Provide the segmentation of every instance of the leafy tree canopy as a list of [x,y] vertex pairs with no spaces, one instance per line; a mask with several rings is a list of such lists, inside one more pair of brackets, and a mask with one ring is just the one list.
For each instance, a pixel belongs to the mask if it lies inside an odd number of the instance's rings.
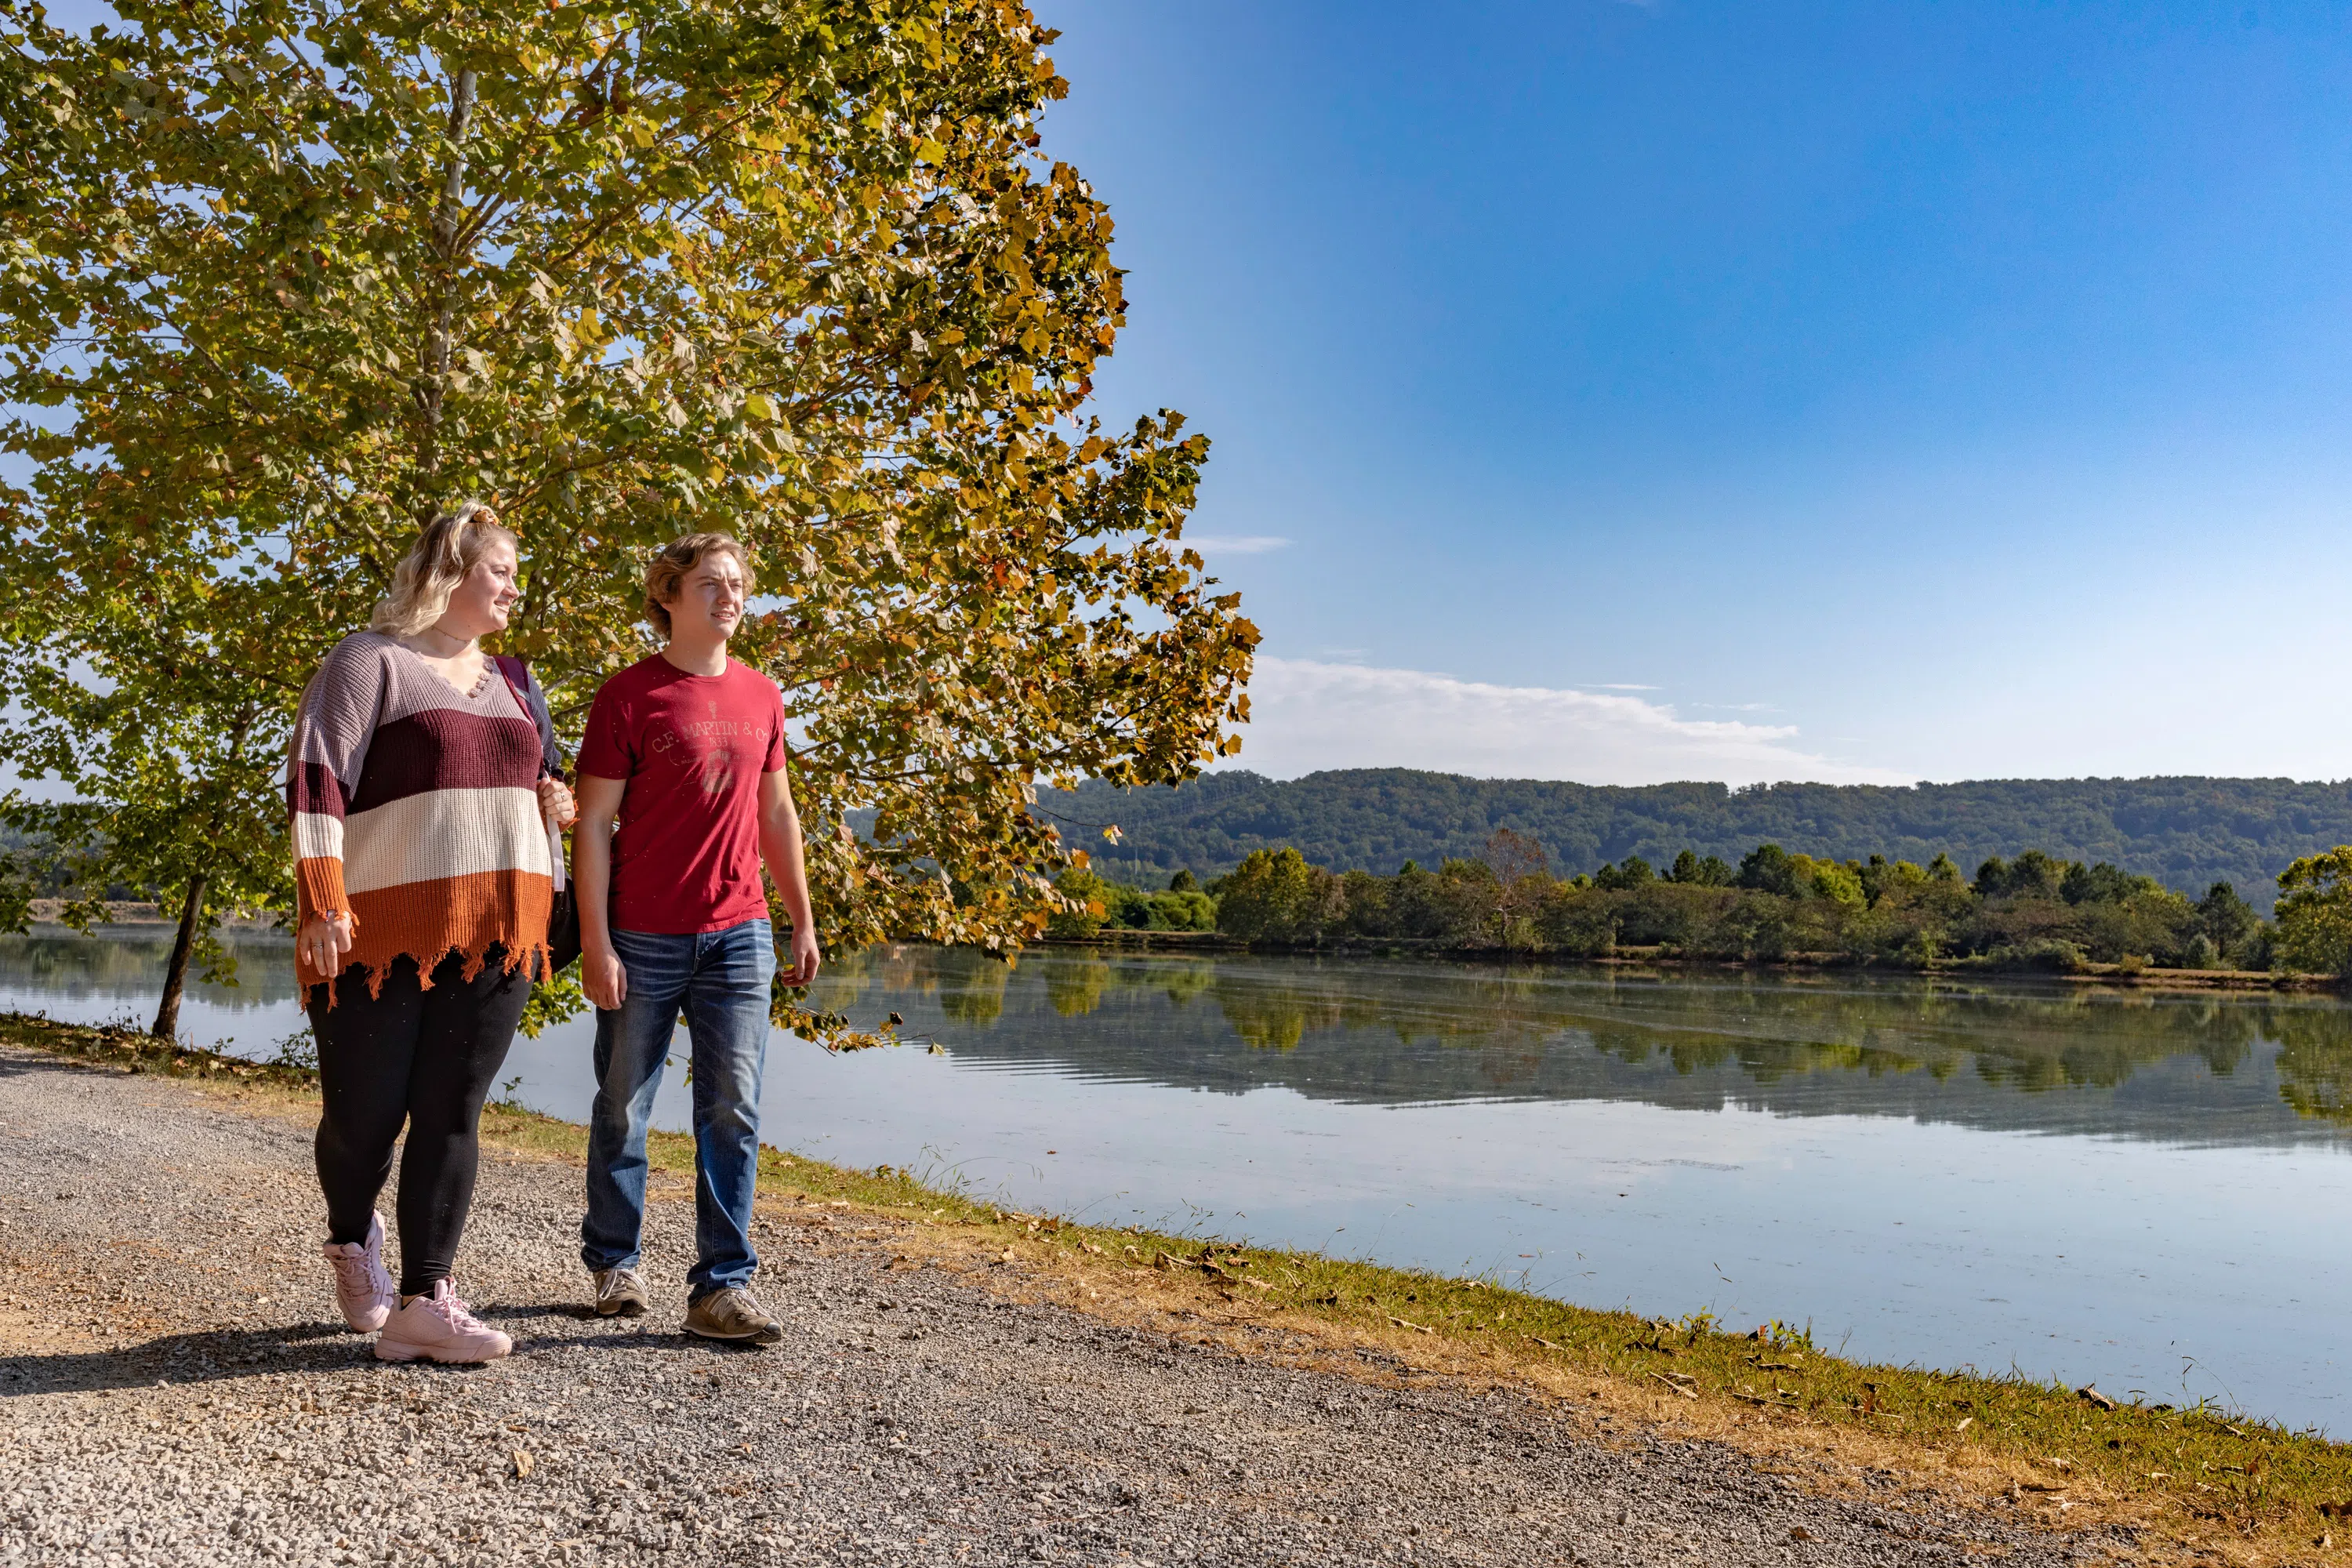
[[2324,854],[2296,859],[2278,879],[2281,893],[2277,905],[2277,947],[2281,958],[2288,966],[2305,971],[2352,975],[2352,846],[2340,846]]
[[1180,539],[1207,445],[1168,412],[1114,431],[1086,414],[1093,371],[1126,319],[1108,210],[1075,169],[1037,157],[1036,116],[1064,91],[1034,18],[1013,0],[260,1],[121,2],[120,30],[64,31],[18,0],[0,0],[0,128],[9,165],[0,220],[0,449],[32,473],[2,494],[0,761],[69,784],[80,805],[6,803],[15,825],[111,856],[105,876],[187,896],[200,932],[219,901],[283,909],[288,897],[275,773],[295,699],[329,646],[362,625],[417,522],[461,496],[489,499],[521,536],[528,590],[503,650],[529,655],[569,725],[604,677],[648,651],[635,586],[647,549],[688,530],[730,531],[752,547],[770,602],[736,652],[779,679],[798,719],[796,763],[820,921],[836,945],[893,932],[1004,947],[1041,930],[1069,854],[1027,805],[1034,781],[1174,782],[1229,750],[1256,634]]

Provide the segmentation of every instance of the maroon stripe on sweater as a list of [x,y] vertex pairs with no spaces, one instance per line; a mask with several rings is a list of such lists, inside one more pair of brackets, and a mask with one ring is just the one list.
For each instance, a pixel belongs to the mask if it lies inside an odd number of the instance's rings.
[[290,810],[295,813],[309,813],[341,818],[345,814],[344,793],[339,781],[325,764],[317,763],[299,763],[289,770],[288,793]]
[[450,709],[428,709],[382,725],[373,734],[361,776],[347,809],[353,815],[433,790],[505,787],[533,788],[542,761],[537,728],[520,717],[485,717]]

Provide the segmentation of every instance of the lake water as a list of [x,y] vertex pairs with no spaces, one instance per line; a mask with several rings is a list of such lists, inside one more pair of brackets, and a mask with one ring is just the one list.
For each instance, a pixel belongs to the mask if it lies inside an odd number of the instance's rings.
[[[943,1044],[835,1057],[786,1038],[772,1048],[763,1111],[767,1142],[848,1165],[898,1164],[1025,1207],[1486,1275],[1588,1305],[1812,1325],[1818,1343],[1864,1358],[2049,1374],[2174,1405],[2206,1398],[2299,1426],[2351,1426],[2352,1011],[2331,998],[2248,994],[2188,996],[1889,979],[1665,974],[1435,963],[1033,952],[1013,970],[976,954],[910,946],[835,962],[816,999],[866,1024],[898,1010],[909,1035]],[[152,1016],[163,941],[0,938],[0,1005],[86,1021]],[[282,939],[240,943],[244,985],[192,994],[183,1031],[259,1058],[302,1027]],[[585,1018],[517,1043],[508,1068],[525,1104],[581,1121],[592,1093]],[[665,1125],[685,1125],[685,1092],[672,1075],[657,1109]]]

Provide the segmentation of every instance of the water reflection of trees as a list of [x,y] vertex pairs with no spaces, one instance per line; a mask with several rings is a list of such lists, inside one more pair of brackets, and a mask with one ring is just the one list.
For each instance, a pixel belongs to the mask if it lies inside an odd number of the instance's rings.
[[945,949],[907,944],[888,944],[831,955],[810,995],[813,1007],[845,1014],[887,1011],[886,1002],[920,997],[934,1003],[950,1021],[971,1027],[986,1027],[1001,1017],[1014,964],[1006,960],[976,949]]
[[1065,1017],[1082,1017],[1094,1012],[1100,1005],[1112,976],[1111,965],[1097,958],[1085,958],[1076,962],[1055,963],[1046,967],[1044,978],[1048,1002],[1058,1015]]
[[[1290,1052],[1318,1035],[1382,1034],[1401,1044],[1481,1047],[1476,1077],[1498,1091],[1538,1078],[1546,1051],[1568,1043],[1631,1067],[1658,1066],[1681,1078],[1731,1070],[1763,1087],[1814,1077],[1920,1075],[1939,1082],[1967,1072],[1989,1087],[2030,1094],[2079,1088],[2116,1089],[2155,1064],[2187,1056],[2227,1078],[2266,1039],[2280,1042],[2281,1096],[2299,1113],[2352,1123],[2352,1013],[2333,999],[2223,994],[2201,996],[2073,988],[1735,974],[1692,984],[1637,972],[1246,959],[1047,952],[1025,956],[1020,967],[1055,1016],[1078,1020],[1114,1005],[1175,1012],[1208,997],[1234,1039],[1253,1052]],[[982,1030],[1002,1024],[1015,971],[1003,961],[976,952],[905,946],[845,957],[827,972],[825,1005],[843,1008],[867,997],[932,997],[950,1025]]]
[[2310,1007],[2281,1017],[2273,1035],[2281,1047],[2275,1063],[2282,1099],[2301,1115],[2352,1123],[2352,1013]]
[[[108,934],[93,937],[45,933],[0,937],[0,986],[68,996],[119,997],[145,1004],[150,1012],[162,986],[171,942],[168,931],[155,936]],[[277,933],[229,931],[224,941],[237,959],[236,986],[198,984],[194,992],[210,1004],[233,1007],[260,1006],[288,1001],[295,996],[291,942]]]
[[1613,1004],[1633,1003],[1632,1017],[1613,1016],[1585,1026],[1594,1049],[1632,1065],[1663,1058],[1679,1075],[1734,1068],[1764,1085],[1816,1073],[1924,1073],[1940,1080],[1967,1068],[1989,1084],[2030,1092],[2073,1087],[2116,1088],[2148,1065],[2188,1053],[2224,1076],[2243,1061],[2275,1014],[2291,1010],[2239,998],[2179,999],[2143,994],[2073,991],[2039,994],[1982,987],[1923,986],[1884,989],[1748,983],[1702,990],[1676,989],[1672,1020],[1643,1018],[1639,993],[1625,985],[1609,987]]
[[[885,995],[931,999],[952,1022],[983,1027],[998,1022],[1017,964],[978,950],[892,944],[833,957],[811,994],[814,1006],[846,1013]],[[1107,957],[1092,952],[1046,952],[1022,960],[1042,979],[1046,1003],[1060,1016],[1076,1019],[1093,1013],[1111,996],[1158,992],[1173,1009],[1181,1009],[1215,985],[1218,963],[1213,959],[1151,955]],[[1245,1002],[1238,1016],[1228,1007],[1238,1032],[1254,1040],[1278,1037],[1286,1026],[1244,1024],[1250,1016]],[[1301,1013],[1298,1029],[1308,1026],[1307,1015]]]

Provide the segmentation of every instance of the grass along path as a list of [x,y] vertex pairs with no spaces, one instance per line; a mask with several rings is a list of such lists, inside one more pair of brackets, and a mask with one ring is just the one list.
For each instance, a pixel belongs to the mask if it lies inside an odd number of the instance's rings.
[[[2120,1403],[2021,1376],[1990,1377],[1843,1361],[1774,1324],[1755,1329],[1586,1310],[1482,1281],[1024,1214],[926,1185],[893,1167],[854,1171],[771,1150],[762,1152],[762,1194],[916,1222],[907,1260],[998,1263],[996,1289],[1046,1297],[1087,1313],[1259,1355],[1265,1329],[1279,1327],[1284,1359],[1339,1368],[1367,1381],[1411,1385],[1449,1381],[1526,1386],[1689,1436],[1803,1462],[1830,1487],[1892,1471],[1965,1503],[2000,1502],[2055,1531],[2129,1526],[2155,1558],[2205,1557],[2245,1564],[2352,1561],[2352,1447],[2229,1411]],[[226,1081],[293,1111],[316,1101],[313,1072],[173,1048],[142,1034],[0,1013],[0,1040],[131,1070]],[[492,1105],[484,1117],[484,1141],[512,1152],[577,1163],[584,1157],[585,1128],[510,1106]],[[655,1133],[648,1152],[656,1170],[691,1173],[693,1143],[686,1134]]]

